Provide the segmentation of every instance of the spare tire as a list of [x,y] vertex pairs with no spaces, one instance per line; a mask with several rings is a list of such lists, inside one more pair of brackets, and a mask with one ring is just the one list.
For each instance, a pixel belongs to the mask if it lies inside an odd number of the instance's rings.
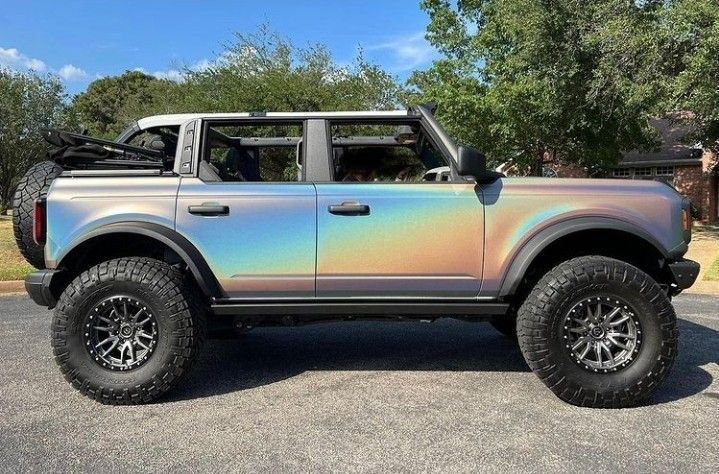
[[35,200],[46,192],[53,180],[63,172],[63,168],[52,161],[43,161],[31,167],[20,181],[14,195],[13,204],[13,227],[15,240],[21,253],[27,261],[37,269],[45,269],[44,254],[44,247],[35,242],[33,236],[33,213]]

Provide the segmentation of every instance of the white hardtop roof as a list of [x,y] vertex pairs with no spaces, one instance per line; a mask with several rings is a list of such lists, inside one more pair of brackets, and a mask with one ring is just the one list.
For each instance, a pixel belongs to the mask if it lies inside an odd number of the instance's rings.
[[[396,110],[394,111],[347,111],[325,112],[273,112],[263,113],[261,117],[271,117],[283,119],[340,118],[366,117],[368,118],[397,117],[408,116],[411,114],[406,110]],[[245,118],[255,115],[250,113],[193,113],[158,115],[139,119],[137,123],[141,130],[161,126],[174,126],[181,125],[191,120],[200,119],[222,119]]]

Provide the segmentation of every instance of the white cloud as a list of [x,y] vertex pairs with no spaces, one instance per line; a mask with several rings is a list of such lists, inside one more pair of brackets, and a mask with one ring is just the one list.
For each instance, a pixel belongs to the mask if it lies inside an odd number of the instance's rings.
[[151,75],[158,79],[162,79],[171,80],[177,82],[181,82],[184,78],[184,73],[176,69],[170,69],[165,71],[154,71]]
[[136,67],[131,70],[133,71],[140,72],[146,74],[148,74],[158,79],[165,79],[172,80],[177,82],[181,82],[184,78],[184,73],[177,69],[170,69],[162,71],[156,71],[149,73],[145,68],[141,67]]
[[71,64],[67,64],[62,66],[58,72],[58,75],[62,78],[66,80],[76,80],[83,79],[87,77],[87,73],[82,69],[75,66]]
[[33,70],[39,72],[44,72],[47,68],[46,64],[42,61],[38,59],[29,57],[21,53],[15,48],[9,48],[7,49],[0,47],[0,66],[5,66],[14,69],[19,68]]
[[[187,70],[200,72],[213,66],[216,63],[207,59],[202,59],[189,66],[181,68],[171,68],[166,70],[155,71],[149,74],[159,79],[165,79],[177,82],[182,82],[185,78]],[[147,73],[145,69],[141,67],[138,67],[132,70]]]
[[48,72],[55,74],[66,81],[75,81],[85,79],[88,75],[84,70],[72,64],[65,64],[59,70],[48,66],[43,60],[26,56],[15,48],[4,48],[0,47],[0,67],[6,67],[13,70],[20,71],[33,71],[41,73]]
[[190,68],[191,70],[196,71],[202,71],[214,66],[216,62],[204,58],[194,63]]
[[365,49],[368,51],[389,51],[393,57],[395,62],[392,68],[397,71],[406,71],[428,63],[438,54],[425,38],[425,34],[423,31],[408,35],[404,37],[399,37],[383,43],[371,45]]

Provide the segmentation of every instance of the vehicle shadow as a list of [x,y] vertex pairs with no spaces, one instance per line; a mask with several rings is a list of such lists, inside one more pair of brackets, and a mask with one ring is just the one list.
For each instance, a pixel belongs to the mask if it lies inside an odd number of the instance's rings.
[[442,320],[431,324],[380,322],[341,322],[290,328],[258,328],[236,340],[209,340],[187,380],[169,394],[167,400],[191,399],[212,396],[272,384],[295,376],[307,371],[335,370],[382,371],[529,371],[516,343],[498,333],[486,323],[471,323],[449,320]]
[[[486,323],[471,323],[449,320],[443,320],[432,324],[372,322],[333,323],[291,328],[259,328],[236,340],[209,340],[187,380],[168,395],[166,401],[188,400],[224,394],[267,385],[288,379],[308,371],[336,370],[341,371],[416,371],[529,372],[528,368],[516,344],[498,333]],[[701,366],[719,363],[719,331],[680,318],[680,345],[678,358],[667,380],[643,406],[668,403],[698,394],[711,385],[714,377]],[[707,393],[703,395],[719,398],[719,394]]]
[[[687,320],[679,319],[678,324],[680,333],[679,342],[679,353],[675,364],[666,380],[653,396],[647,401],[646,405],[668,403],[698,394],[711,385],[713,381],[713,376],[702,367],[709,364],[719,364],[719,332],[707,327]],[[719,399],[719,393],[713,392],[706,392],[702,395]]]

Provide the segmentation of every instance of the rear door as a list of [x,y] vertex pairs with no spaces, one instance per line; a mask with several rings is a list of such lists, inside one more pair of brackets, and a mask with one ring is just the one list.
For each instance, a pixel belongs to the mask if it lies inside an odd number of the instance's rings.
[[475,184],[464,181],[436,181],[436,168],[449,163],[417,122],[332,123],[329,128],[332,135],[333,183],[316,183],[318,227],[317,254],[317,297],[324,298],[389,299],[473,299],[478,295],[482,276],[483,208]]
[[303,121],[261,121],[245,119],[207,121],[202,126],[199,166],[195,166],[192,177],[183,177],[179,190],[176,221],[177,231],[193,243],[205,258],[227,296],[234,299],[254,300],[311,297],[315,295],[316,225],[316,194],[314,185],[303,180],[298,164],[303,148]]

